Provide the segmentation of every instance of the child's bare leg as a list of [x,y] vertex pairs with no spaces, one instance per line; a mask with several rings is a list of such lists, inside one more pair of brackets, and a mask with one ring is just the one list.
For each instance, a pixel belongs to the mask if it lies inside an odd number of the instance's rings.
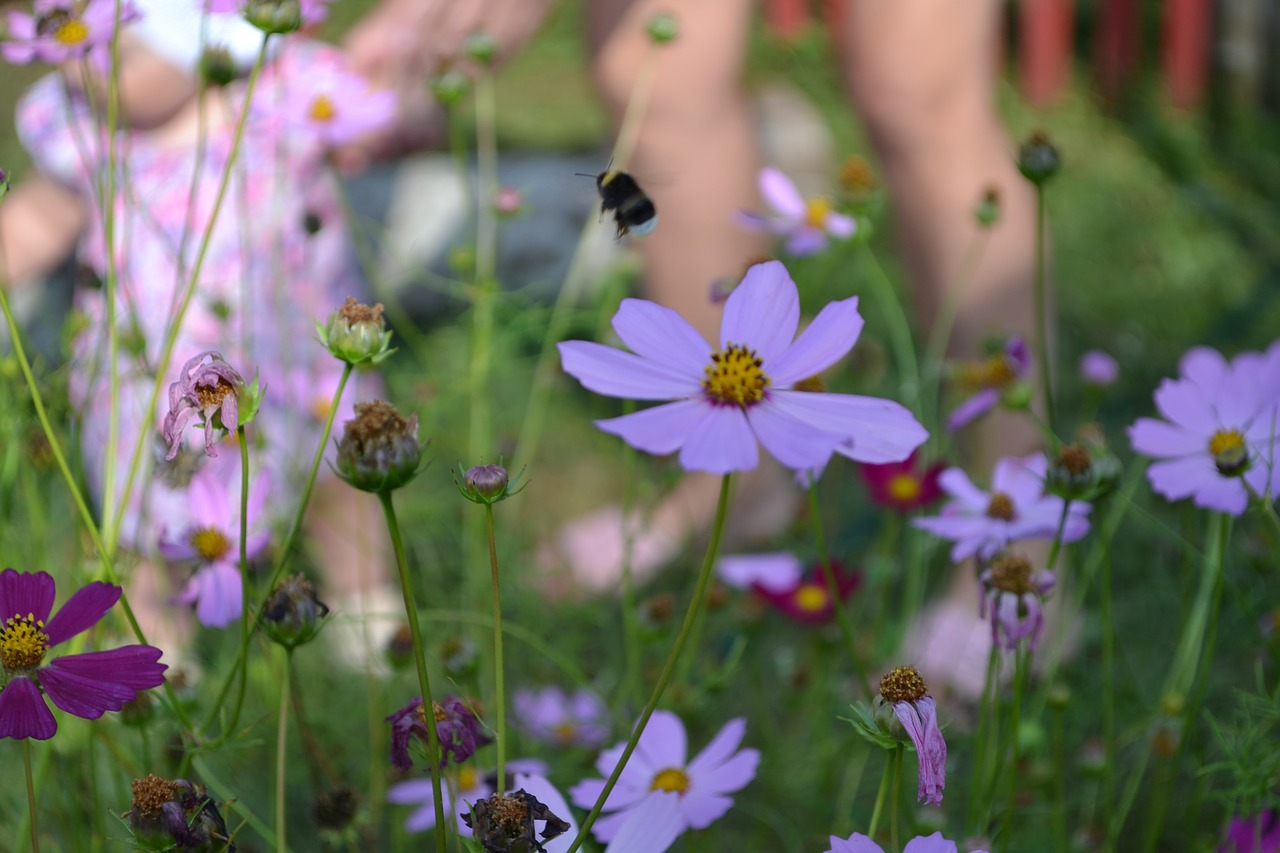
[[70,254],[87,222],[87,212],[77,194],[48,178],[37,174],[16,183],[0,205],[0,282],[6,286],[23,283],[50,273]]

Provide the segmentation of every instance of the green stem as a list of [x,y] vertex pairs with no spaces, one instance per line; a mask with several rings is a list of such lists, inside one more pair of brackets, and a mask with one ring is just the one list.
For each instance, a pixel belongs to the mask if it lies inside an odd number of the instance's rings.
[[248,519],[249,465],[248,447],[244,427],[237,425],[236,436],[241,458],[239,558],[242,588],[241,641],[236,667],[240,670],[240,676],[237,696],[232,715],[227,731],[232,731],[236,729],[246,693],[247,681],[247,660],[250,635],[250,579],[247,552]]
[[116,2],[110,46],[110,65],[107,84],[106,116],[107,120],[107,164],[103,187],[104,241],[107,262],[104,289],[106,316],[109,408],[102,497],[102,529],[114,529],[113,517],[117,510],[115,490],[117,448],[119,440],[119,366],[117,362],[119,338],[116,320],[115,301],[119,275],[115,242],[115,191],[117,158],[116,137],[119,102],[119,42],[123,2]]
[[1116,755],[1115,720],[1115,631],[1111,569],[1110,537],[1104,537],[1102,544],[1103,552],[1100,582],[1100,613],[1102,621],[1102,666],[1103,734],[1105,762],[1102,777],[1102,824],[1107,828],[1105,848],[1106,853],[1113,853],[1116,842],[1111,819],[1115,804],[1115,767]]
[[282,679],[277,735],[276,770],[276,850],[283,850],[287,849],[286,840],[287,741],[287,730],[290,690],[290,667],[293,650],[286,647]]
[[31,849],[32,853],[39,853],[39,835],[35,794],[32,773],[30,739],[23,738],[23,752],[26,788],[27,793],[30,830]]
[[1022,701],[1028,669],[1029,650],[1022,641],[1015,650],[1015,669],[1013,694],[1007,736],[1009,740],[1010,759],[1007,766],[1009,776],[1008,797],[1000,834],[1001,843],[1005,850],[1011,851],[1015,850],[1010,842],[1013,814],[1015,810],[1018,791],[1018,778],[1021,755],[1019,732]]
[[869,824],[867,832],[868,837],[874,839],[876,835],[883,812],[883,808],[891,786],[893,774],[893,759],[890,755],[886,761]]
[[[634,504],[634,490],[636,451],[628,444],[622,441],[622,498],[623,540],[621,590],[624,654],[625,664],[622,695],[624,704],[632,707],[640,701],[640,688],[641,647],[633,566],[634,536],[632,526],[624,521],[630,518]],[[629,414],[635,410],[635,401],[625,401],[624,412]]]
[[1052,730],[1054,773],[1053,780],[1053,820],[1055,847],[1057,853],[1066,853],[1068,846],[1065,785],[1066,768],[1065,763],[1065,708],[1060,704],[1055,704],[1052,709]]
[[827,550],[818,497],[816,480],[811,478],[808,491],[810,506],[810,514],[813,521],[815,539],[819,554],[819,559],[837,620],[855,672],[857,680],[865,698],[870,701],[875,697],[864,665],[859,654],[854,633],[846,611],[835,573]]
[[495,528],[492,504],[485,504],[487,533],[493,593],[495,682],[496,686],[497,742],[497,774],[496,793],[500,796],[504,795],[505,783],[505,763],[507,739],[506,735],[502,621],[498,559],[496,549]]
[[723,533],[730,495],[732,474],[725,474],[722,480],[718,503],[710,540],[690,603],[670,655],[643,711],[626,744],[617,764],[588,815],[584,820],[576,837],[566,853],[575,853],[582,845],[629,760],[653,712],[659,703],[679,660],[703,602]]
[[901,781],[903,760],[905,749],[900,742],[893,752],[893,780],[890,792],[891,814],[890,826],[891,846],[893,853],[901,853],[899,829],[900,819]]
[[954,282],[948,287],[940,313],[934,324],[927,341],[924,359],[924,369],[928,386],[923,396],[926,403],[932,407],[928,422],[931,426],[938,422],[941,403],[939,396],[942,380],[945,357],[959,310],[961,299],[980,263],[990,239],[990,228],[982,227],[975,233],[963,258]]
[[921,383],[919,367],[909,320],[892,282],[868,244],[862,244],[861,251],[872,274],[868,279],[875,286],[884,316],[895,361],[900,372],[900,382],[902,397],[914,414],[919,415],[921,402]]
[[[424,652],[424,647],[412,585],[400,531],[390,492],[382,492],[378,494],[383,508],[396,559],[407,618],[413,640],[416,667],[427,723],[428,754],[433,791],[433,800],[436,816],[446,815],[443,805],[441,786],[440,752],[433,714],[434,704],[431,693]],[[442,817],[436,821],[437,853],[446,853],[446,820]]]
[[1051,382],[1050,346],[1048,336],[1046,285],[1046,253],[1045,249],[1047,220],[1045,195],[1043,186],[1036,184],[1036,232],[1035,236],[1034,305],[1037,355],[1047,422],[1050,431],[1056,435],[1056,418],[1054,398]]

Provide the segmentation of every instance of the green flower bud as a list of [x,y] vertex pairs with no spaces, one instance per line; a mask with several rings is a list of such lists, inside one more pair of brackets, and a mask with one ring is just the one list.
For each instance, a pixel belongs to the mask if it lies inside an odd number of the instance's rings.
[[990,187],[986,191],[982,200],[974,210],[974,216],[978,224],[984,228],[989,228],[998,222],[1000,216],[999,193],[995,187]]
[[1041,187],[1061,169],[1061,159],[1059,153],[1044,131],[1036,130],[1019,148],[1017,163],[1020,173],[1038,187]]
[[197,70],[200,77],[208,86],[220,88],[227,85],[237,78],[237,71],[235,63],[228,49],[219,45],[206,46],[199,58]]
[[294,575],[281,582],[273,591],[264,604],[261,623],[263,630],[273,641],[290,650],[310,642],[324,626],[330,608],[317,599],[312,584],[303,575]]
[[1035,394],[1034,389],[1029,383],[1022,381],[1015,381],[1006,387],[1001,395],[1001,404],[1007,408],[1014,410],[1024,410],[1030,407]]
[[497,55],[497,44],[493,37],[485,30],[478,30],[467,37],[464,43],[463,50],[466,55],[477,62],[486,65],[491,64]]
[[416,414],[405,419],[390,403],[380,400],[355,404],[356,418],[345,423],[343,438],[339,439],[336,474],[355,488],[372,493],[386,494],[410,482],[420,471],[423,446],[417,441],[418,421]]
[[456,105],[465,95],[469,86],[469,81],[465,74],[455,69],[449,68],[438,73],[430,80],[430,88],[433,95],[441,105],[448,107]]
[[302,18],[299,0],[247,0],[244,10],[244,17],[248,22],[268,35],[288,34],[301,28]]
[[660,12],[650,18],[646,28],[647,33],[652,42],[659,44],[667,43],[673,41],[678,37],[679,31],[678,21],[672,13]]
[[378,365],[390,356],[395,350],[389,346],[392,333],[386,329],[383,317],[383,306],[379,303],[371,307],[357,302],[354,298],[349,296],[341,308],[330,315],[327,325],[323,326],[317,323],[317,330],[321,343],[335,357],[355,367],[369,367]]
[[521,478],[517,476],[516,481],[512,483],[506,469],[500,465],[489,464],[470,468],[462,472],[461,482],[454,480],[460,492],[466,499],[478,504],[494,504],[522,491],[523,486],[517,486]]

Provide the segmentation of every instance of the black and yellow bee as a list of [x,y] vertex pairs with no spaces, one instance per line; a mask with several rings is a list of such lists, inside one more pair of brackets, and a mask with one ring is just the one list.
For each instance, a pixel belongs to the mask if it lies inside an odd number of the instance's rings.
[[657,211],[653,202],[630,174],[621,170],[611,168],[596,175],[597,189],[602,201],[601,215],[613,211],[619,240],[629,232],[641,236],[651,233],[657,225]]

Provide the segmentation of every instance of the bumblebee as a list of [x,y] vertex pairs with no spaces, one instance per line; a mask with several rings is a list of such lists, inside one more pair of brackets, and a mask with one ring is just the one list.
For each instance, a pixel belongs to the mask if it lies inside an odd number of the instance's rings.
[[596,175],[597,190],[601,198],[601,216],[613,210],[618,240],[630,232],[642,236],[652,233],[658,221],[655,205],[631,175],[624,171],[612,168]]

